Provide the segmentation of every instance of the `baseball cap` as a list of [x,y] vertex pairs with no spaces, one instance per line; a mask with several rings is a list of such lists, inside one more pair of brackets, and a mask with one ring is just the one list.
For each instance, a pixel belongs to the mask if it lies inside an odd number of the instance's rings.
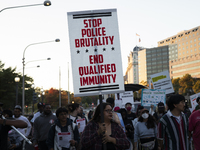
[[41,106],[44,106],[44,104],[40,102],[37,104],[38,108]]
[[149,110],[145,108],[141,110],[141,114],[145,111],[149,112]]
[[15,108],[15,109],[19,109],[22,110],[21,106],[20,105],[16,105]]
[[164,103],[162,102],[160,102],[156,105],[158,106],[158,110],[162,110],[165,109]]

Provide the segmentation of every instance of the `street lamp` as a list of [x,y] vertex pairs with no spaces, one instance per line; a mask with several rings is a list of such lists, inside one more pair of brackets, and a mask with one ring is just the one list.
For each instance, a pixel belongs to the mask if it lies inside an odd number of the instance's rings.
[[49,6],[51,5],[51,2],[47,0],[45,1],[43,2],[45,3],[39,4],[26,5],[20,6],[8,7],[1,10],[0,11],[1,12],[7,9],[19,8],[24,7],[36,6],[40,5]]
[[55,39],[57,40],[49,41],[41,42],[29,44],[24,50],[23,52],[23,56],[22,60],[24,61],[22,61],[23,67],[23,74],[22,89],[22,114],[24,114],[24,110],[25,98],[25,88],[24,81],[25,83],[24,78],[25,63],[25,52],[28,47],[34,45],[47,43],[52,42],[60,42],[60,39]]
[[18,84],[20,80],[20,78],[19,77],[15,77],[15,79],[14,79],[16,83],[16,106],[18,103]]

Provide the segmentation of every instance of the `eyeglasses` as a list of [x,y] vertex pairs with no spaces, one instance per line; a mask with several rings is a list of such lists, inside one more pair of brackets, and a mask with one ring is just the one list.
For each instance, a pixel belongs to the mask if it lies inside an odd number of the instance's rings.
[[103,110],[106,111],[108,113],[112,113],[114,111],[110,110]]

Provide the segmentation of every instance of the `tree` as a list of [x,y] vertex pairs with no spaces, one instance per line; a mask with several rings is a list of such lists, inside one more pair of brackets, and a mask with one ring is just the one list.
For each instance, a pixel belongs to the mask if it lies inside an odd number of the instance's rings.
[[177,95],[179,93],[180,83],[179,85],[180,78],[175,78],[177,79],[172,79],[172,83],[174,90],[174,91]]
[[192,88],[195,93],[199,93],[200,91],[200,80],[197,80],[197,81]]
[[185,95],[187,95],[188,92],[189,94],[190,95],[194,94],[194,92],[192,88],[194,84],[194,80],[191,76],[190,74],[185,74],[179,81],[179,83],[181,87],[179,89],[179,93]]

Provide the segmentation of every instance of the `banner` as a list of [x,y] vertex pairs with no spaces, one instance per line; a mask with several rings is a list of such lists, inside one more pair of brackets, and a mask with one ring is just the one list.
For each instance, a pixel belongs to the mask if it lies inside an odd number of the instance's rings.
[[162,103],[166,104],[166,97],[165,90],[149,89],[142,89],[141,105],[144,106],[151,106],[153,104],[154,106],[158,106],[156,105],[160,102],[164,102]]
[[164,72],[157,73],[152,75],[150,75],[151,79],[154,89],[162,89],[166,90],[166,94],[174,93],[174,91],[172,83],[170,78],[169,73],[168,71],[164,71]]
[[124,91],[124,85],[121,55],[119,36],[118,28],[117,11],[116,9],[107,9],[105,10],[96,10],[73,12],[68,12],[68,24],[69,32],[70,46],[72,66],[73,81],[74,89],[74,95],[77,96],[95,95],[122,92]]
[[198,94],[191,95],[190,97],[191,107],[192,105],[191,113],[193,111],[198,104],[196,101],[197,97],[200,97],[200,93],[196,93]]
[[124,108],[126,103],[128,103],[128,102],[132,104],[132,107],[134,107],[133,103],[134,105],[134,98],[133,91],[126,91],[122,93],[116,93],[115,96],[115,107],[117,107]]

